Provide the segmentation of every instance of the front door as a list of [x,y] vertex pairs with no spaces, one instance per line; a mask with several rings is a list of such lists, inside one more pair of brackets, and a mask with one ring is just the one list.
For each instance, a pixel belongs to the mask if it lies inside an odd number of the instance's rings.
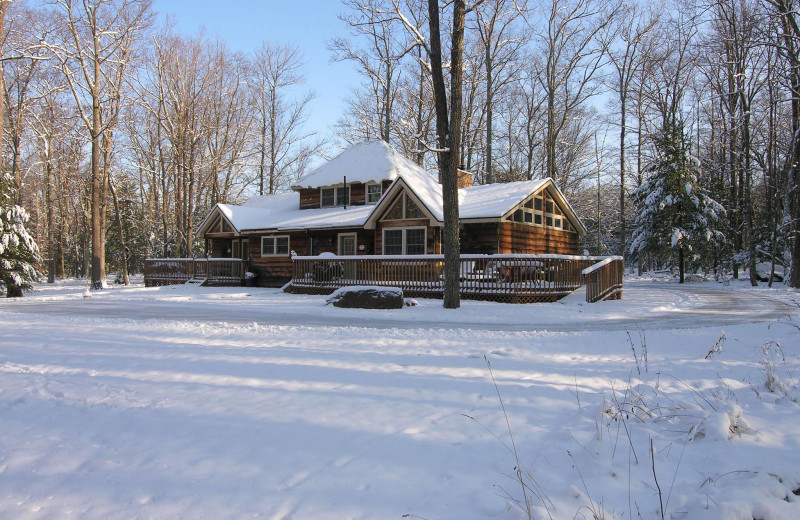
[[357,237],[356,233],[340,233],[338,236],[338,254],[341,256],[356,255]]
[[[352,255],[356,255],[357,242],[356,233],[338,234],[338,254],[341,256]],[[354,279],[356,274],[356,267],[354,262],[345,262],[344,277],[348,279]]]

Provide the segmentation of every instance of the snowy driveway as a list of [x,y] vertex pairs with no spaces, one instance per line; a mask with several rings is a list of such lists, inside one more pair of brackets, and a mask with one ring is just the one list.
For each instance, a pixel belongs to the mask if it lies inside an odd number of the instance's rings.
[[[659,518],[662,506],[668,518],[787,520],[800,517],[800,486],[798,404],[798,309],[789,304],[798,294],[782,289],[631,283],[622,301],[588,305],[577,294],[557,304],[513,305],[466,301],[458,311],[445,311],[438,300],[420,300],[420,306],[391,311],[339,309],[324,305],[325,297],[288,295],[267,289],[168,287],[112,287],[83,300],[83,287],[68,284],[45,287],[22,300],[0,300],[0,518],[43,520],[111,520],[180,518],[302,520],[379,520],[397,518],[519,520],[520,486],[511,478],[519,464],[539,482],[534,517],[567,520],[584,517]],[[626,402],[648,415],[617,421]],[[671,498],[660,504],[652,467]],[[508,424],[513,429],[519,462],[509,453]]]
[[253,323],[264,325],[298,325],[316,327],[342,326],[386,329],[449,328],[518,331],[570,331],[691,328],[774,321],[797,309],[769,295],[732,289],[715,284],[657,284],[650,282],[627,282],[622,301],[585,304],[583,288],[558,304],[509,305],[464,300],[459,311],[444,311],[439,300],[420,300],[421,306],[400,311],[358,311],[339,309],[324,305],[325,296],[286,295],[275,289],[207,288],[176,286],[148,289],[121,290],[117,287],[95,294],[94,299],[84,300],[71,293],[55,296],[36,296],[12,302],[0,302],[0,312],[28,313],[59,316],[78,316],[142,320],[163,319],[204,322]]

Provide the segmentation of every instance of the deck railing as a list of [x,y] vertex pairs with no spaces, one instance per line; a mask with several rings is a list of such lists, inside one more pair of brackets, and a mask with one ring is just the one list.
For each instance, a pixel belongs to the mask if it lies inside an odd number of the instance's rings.
[[[554,301],[578,289],[584,282],[583,271],[596,263],[605,261],[606,257],[554,255],[461,255],[459,269],[460,294],[462,298],[517,303],[544,301]],[[301,293],[325,294],[344,286],[363,285],[391,286],[401,288],[406,295],[414,297],[441,297],[443,293],[444,275],[444,255],[384,256],[365,256],[293,256],[293,275],[288,290]],[[621,257],[611,257],[611,263],[621,265]],[[604,283],[604,279],[594,283]]]
[[624,262],[622,257],[616,256],[607,258],[583,270],[582,273],[586,287],[586,302],[593,303],[599,301],[613,299],[621,299],[622,295],[624,267]]
[[159,258],[145,260],[145,286],[157,286],[179,284],[185,283],[191,279],[204,279],[208,285],[241,285],[247,264],[240,259],[224,258]]

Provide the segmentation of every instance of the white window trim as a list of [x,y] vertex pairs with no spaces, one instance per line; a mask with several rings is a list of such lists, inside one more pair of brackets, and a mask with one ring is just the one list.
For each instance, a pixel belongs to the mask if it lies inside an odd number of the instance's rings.
[[387,231],[393,231],[402,230],[402,255],[408,255],[407,250],[407,230],[414,230],[421,229],[423,230],[425,251],[419,254],[427,254],[427,227],[421,226],[412,226],[410,227],[385,227],[382,231],[382,253],[385,257],[388,254],[385,252],[386,244],[385,235]]
[[[344,206],[346,204],[341,204],[339,200],[338,190],[343,188],[347,188],[347,194],[348,199],[347,204],[349,207],[350,203],[350,185],[344,187],[344,183],[339,185],[335,186],[320,187],[320,208],[327,208]],[[333,190],[334,198],[334,205],[323,205],[323,190]]]
[[[280,257],[289,256],[291,250],[290,239],[290,235],[271,235],[267,236],[261,236],[261,257]],[[266,241],[271,240],[273,244],[272,250],[276,252],[276,245],[277,239],[282,238],[287,238],[287,253],[280,253],[264,254],[264,245]]]
[[354,254],[358,254],[358,234],[355,232],[348,233],[339,233],[337,237],[337,254],[340,256],[344,256],[344,254],[341,247],[342,243],[342,238],[346,237],[351,236],[355,239],[354,242]]
[[[517,223],[560,230],[566,232],[576,233],[575,227],[570,223],[569,229],[564,229],[564,222],[569,223],[566,213],[556,201],[549,197],[546,199],[540,196],[535,196],[531,199],[539,198],[543,203],[543,211],[525,207],[525,205],[531,198],[525,200],[508,214],[506,220]],[[515,213],[520,210],[523,212],[522,221],[515,220]],[[546,203],[553,203],[553,212],[546,212]],[[525,222],[524,213],[531,213],[532,222]],[[536,215],[539,215],[542,220],[540,224],[535,223]],[[555,220],[558,219],[562,222],[562,226],[555,226]],[[546,224],[549,216],[552,219],[553,225]]]
[[[369,205],[373,205],[377,204],[381,197],[383,193],[382,186],[381,184],[377,183],[370,182],[365,185],[365,204]],[[370,201],[369,198],[370,193],[369,192],[369,188],[373,186],[378,187],[378,198],[374,201]]]

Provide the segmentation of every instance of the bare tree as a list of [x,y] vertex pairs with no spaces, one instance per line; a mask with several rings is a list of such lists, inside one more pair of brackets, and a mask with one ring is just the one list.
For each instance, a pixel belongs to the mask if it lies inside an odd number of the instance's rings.
[[392,22],[392,18],[389,14],[389,6],[385,0],[342,0],[343,5],[350,9],[350,14],[341,15],[340,19],[349,26],[351,34],[355,39],[367,43],[362,47],[358,47],[355,41],[342,38],[335,39],[328,44],[334,60],[354,62],[365,80],[362,89],[369,97],[374,107],[373,118],[369,118],[377,127],[381,139],[389,143],[394,130],[393,108],[397,98],[399,77],[402,71],[401,60],[415,46],[407,41],[406,33]]
[[475,9],[476,17],[476,28],[483,50],[483,62],[485,73],[485,102],[486,106],[485,171],[486,183],[494,183],[493,162],[493,115],[495,94],[514,77],[516,71],[521,68],[517,60],[525,42],[525,35],[515,26],[521,15],[521,11],[513,0],[490,0],[484,2]]
[[255,111],[259,138],[257,143],[259,194],[272,193],[287,187],[301,175],[311,159],[320,149],[322,143],[312,140],[312,134],[304,131],[303,126],[306,120],[308,105],[313,98],[312,93],[298,94],[294,100],[291,96],[306,81],[301,72],[304,60],[298,48],[276,44],[262,43],[251,58],[249,81],[250,100]]
[[94,290],[102,289],[105,281],[105,247],[103,223],[107,180],[102,167],[102,133],[117,121],[110,117],[104,126],[101,116],[102,111],[119,92],[111,88],[115,83],[114,78],[127,67],[126,55],[142,30],[150,23],[150,10],[151,0],[85,0],[77,7],[75,0],[55,0],[55,5],[62,11],[66,21],[65,34],[56,41],[48,42],[48,46],[57,60],[66,79],[91,143],[91,175],[92,197],[91,203],[92,259],[91,285]]
[[544,72],[541,85],[546,94],[547,120],[545,143],[547,175],[563,185],[570,172],[558,171],[557,161],[560,134],[573,116],[576,109],[598,92],[599,83],[594,81],[603,65],[603,58],[607,51],[611,35],[612,23],[620,8],[619,3],[603,9],[603,3],[595,0],[580,0],[573,2],[562,0],[551,0],[545,16],[546,22],[541,30],[531,24],[536,18],[528,16],[528,22],[535,33],[540,51],[545,57]]
[[791,287],[800,288],[800,22],[797,11],[796,2],[792,0],[767,0],[774,10],[779,22],[780,30],[780,39],[777,43],[789,67],[787,73],[790,92],[792,140],[786,155],[787,185],[785,195],[785,214],[784,219],[788,225],[791,242],[791,259],[792,263],[790,283]]
[[243,186],[245,182],[245,157],[247,152],[248,136],[252,131],[255,118],[250,109],[247,87],[249,63],[246,57],[240,53],[231,52],[222,41],[217,41],[209,49],[209,56],[207,90],[204,96],[204,120],[207,127],[205,144],[207,158],[204,162],[205,175],[206,179],[199,184],[197,192],[198,198],[197,207],[209,209],[218,202],[230,202],[234,197],[234,186],[238,184]]
[[460,308],[459,279],[460,257],[458,191],[459,144],[462,112],[463,53],[466,7],[464,0],[453,0],[452,5],[452,29],[450,45],[450,99],[448,103],[442,57],[439,6],[438,0],[429,0],[428,9],[430,36],[429,50],[436,111],[437,145],[439,156],[439,169],[442,181],[444,220],[444,227],[442,237],[445,265],[444,308]]
[[619,38],[621,42],[616,48],[612,49],[609,55],[613,68],[611,87],[617,94],[620,112],[619,124],[620,128],[619,141],[619,178],[620,182],[619,195],[619,234],[620,242],[618,254],[623,256],[626,252],[626,240],[627,236],[626,219],[626,192],[627,188],[626,171],[626,152],[627,110],[633,81],[641,65],[649,58],[650,52],[647,44],[652,44],[655,40],[646,38],[656,25],[659,19],[651,12],[641,13],[640,4],[634,3],[620,20]]
[[2,94],[5,107],[5,118],[8,123],[4,130],[8,137],[11,156],[9,168],[13,184],[12,200],[18,205],[23,206],[22,166],[21,162],[24,136],[31,102],[31,91],[36,77],[43,68],[45,49],[37,42],[51,30],[42,26],[38,12],[15,4],[10,13],[10,17],[3,33],[2,44],[9,54],[3,60],[3,85]]

